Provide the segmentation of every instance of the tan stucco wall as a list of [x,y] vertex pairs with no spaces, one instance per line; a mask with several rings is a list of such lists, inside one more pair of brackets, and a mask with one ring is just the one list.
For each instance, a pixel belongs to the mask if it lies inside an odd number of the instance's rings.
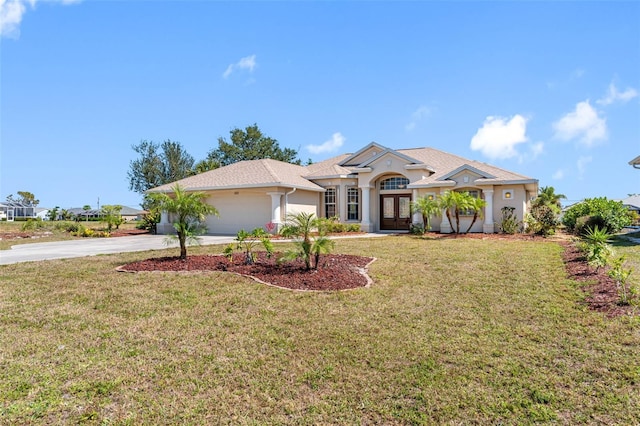
[[271,198],[264,189],[254,190],[218,191],[210,196],[207,201],[219,210],[219,217],[210,216],[206,222],[208,228],[207,233],[212,234],[235,235],[241,228],[250,231],[257,227],[262,227],[271,221]]
[[[320,199],[317,192],[297,190],[295,192],[287,196],[288,204],[283,210],[283,222],[286,218],[286,214],[305,213],[312,213],[317,216],[319,213],[319,201]],[[285,198],[283,195],[283,204]]]

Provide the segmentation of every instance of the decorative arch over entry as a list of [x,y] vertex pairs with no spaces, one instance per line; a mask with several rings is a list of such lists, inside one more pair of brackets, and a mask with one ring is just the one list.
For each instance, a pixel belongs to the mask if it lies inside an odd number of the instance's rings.
[[381,230],[409,230],[411,225],[411,211],[410,207],[412,198],[412,193],[407,187],[411,181],[407,178],[400,175],[394,175],[381,178],[378,183],[380,202],[380,220],[379,222]]

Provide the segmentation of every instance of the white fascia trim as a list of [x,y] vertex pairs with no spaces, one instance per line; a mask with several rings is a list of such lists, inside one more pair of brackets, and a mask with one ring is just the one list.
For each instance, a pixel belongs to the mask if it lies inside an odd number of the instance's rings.
[[436,182],[424,184],[421,184],[415,183],[407,185],[407,188],[411,189],[426,188],[450,187],[454,187],[457,183],[453,181],[445,181],[443,182]]
[[374,162],[378,160],[386,155],[391,155],[396,157],[409,163],[420,164],[425,164],[417,160],[408,156],[398,152],[395,150],[387,148],[372,158],[369,159],[365,162],[359,165],[359,167],[365,167]]
[[[239,186],[233,185],[210,187],[183,188],[186,192],[201,191],[235,190],[272,187],[294,188],[304,190],[318,192],[325,192],[325,189],[315,184],[316,188],[306,186],[287,184],[280,182],[274,182],[270,183],[252,184]],[[145,193],[155,192],[160,193],[173,193],[172,188],[167,190],[149,190]]]
[[372,142],[367,145],[353,154],[348,157],[344,160],[337,164],[340,166],[342,166],[346,164],[349,164],[350,160],[360,155],[370,149],[374,147],[383,151],[389,149],[381,145],[376,142]]
[[438,180],[447,180],[452,177],[463,171],[469,171],[474,173],[486,179],[495,179],[496,177],[481,170],[467,164],[465,164],[438,178]]
[[358,173],[368,173],[373,171],[373,169],[369,167],[355,167],[357,168],[353,168],[352,171]]
[[435,173],[435,169],[434,169],[430,166],[424,163],[420,164],[406,164],[404,167],[405,170],[426,170]]

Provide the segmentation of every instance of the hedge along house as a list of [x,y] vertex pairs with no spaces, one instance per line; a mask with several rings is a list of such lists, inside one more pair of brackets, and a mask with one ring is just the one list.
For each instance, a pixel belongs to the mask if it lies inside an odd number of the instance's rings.
[[[218,209],[220,216],[207,218],[208,232],[214,234],[234,234],[241,229],[250,230],[271,223],[281,227],[288,213],[309,212],[321,217],[338,217],[341,222],[360,224],[362,231],[408,231],[412,223],[422,223],[420,214],[411,214],[410,203],[420,197],[430,197],[434,199],[448,191],[467,192],[486,201],[483,218],[474,224],[471,232],[495,233],[499,228],[502,207],[513,207],[517,219],[522,221],[529,209],[530,201],[538,192],[538,180],[480,162],[470,160],[432,148],[390,149],[374,142],[353,154],[346,154],[304,167],[269,159],[243,161],[154,188],[148,191],[171,193],[176,183],[187,191],[202,191],[208,195],[207,201]],[[445,215],[432,218],[432,229],[444,233],[453,232]],[[169,217],[164,212],[157,230],[160,234],[174,232]],[[462,212],[460,226],[462,230],[467,229],[473,217]]]

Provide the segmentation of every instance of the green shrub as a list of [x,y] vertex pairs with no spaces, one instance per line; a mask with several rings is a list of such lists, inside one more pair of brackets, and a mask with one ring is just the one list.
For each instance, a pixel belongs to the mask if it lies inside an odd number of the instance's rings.
[[613,250],[609,244],[611,236],[605,229],[600,229],[597,225],[592,228],[587,228],[583,238],[582,250],[585,254],[589,265],[596,268],[596,270],[607,265],[610,257],[613,255]]
[[547,236],[555,234],[556,229],[559,224],[557,218],[557,213],[553,208],[547,205],[539,205],[531,208],[531,212],[526,217],[525,222],[527,225],[527,231],[538,235]]
[[630,297],[636,293],[635,288],[627,288],[627,281],[632,272],[632,268],[626,269],[622,268],[625,261],[625,256],[620,256],[612,261],[612,268],[607,275],[616,281],[618,292],[620,299],[620,304],[625,305],[629,304]]
[[623,206],[622,202],[618,201],[610,200],[605,197],[587,199],[570,207],[564,214],[562,221],[569,231],[576,233],[576,225],[580,217],[589,216],[599,217],[603,225],[606,229],[608,233],[616,233],[626,226],[629,226],[633,220],[633,213]]
[[424,235],[426,231],[423,223],[420,223],[416,224],[411,224],[410,231],[411,234],[418,235]]
[[587,233],[589,229],[593,229],[597,227],[608,231],[605,221],[599,216],[587,215],[589,216],[583,216],[577,219],[574,228],[574,233],[579,236],[583,236]]
[[45,227],[44,221],[40,218],[33,219],[29,218],[21,225],[21,229],[24,231],[31,230],[41,229]]
[[[245,258],[244,263],[248,265],[253,264],[255,261],[257,256],[254,250],[256,244],[261,243],[267,252],[269,258],[273,252],[273,244],[270,239],[270,235],[263,228],[256,228],[250,233],[242,229],[238,232],[235,239],[236,241],[235,248],[239,250],[244,250],[245,254]],[[234,244],[232,243],[225,248],[223,253],[227,258],[231,259],[234,251]]]
[[500,226],[500,231],[505,234],[514,234],[520,231],[522,223],[518,221],[516,216],[514,212],[515,211],[515,207],[506,206],[501,208],[501,212],[502,216]]

